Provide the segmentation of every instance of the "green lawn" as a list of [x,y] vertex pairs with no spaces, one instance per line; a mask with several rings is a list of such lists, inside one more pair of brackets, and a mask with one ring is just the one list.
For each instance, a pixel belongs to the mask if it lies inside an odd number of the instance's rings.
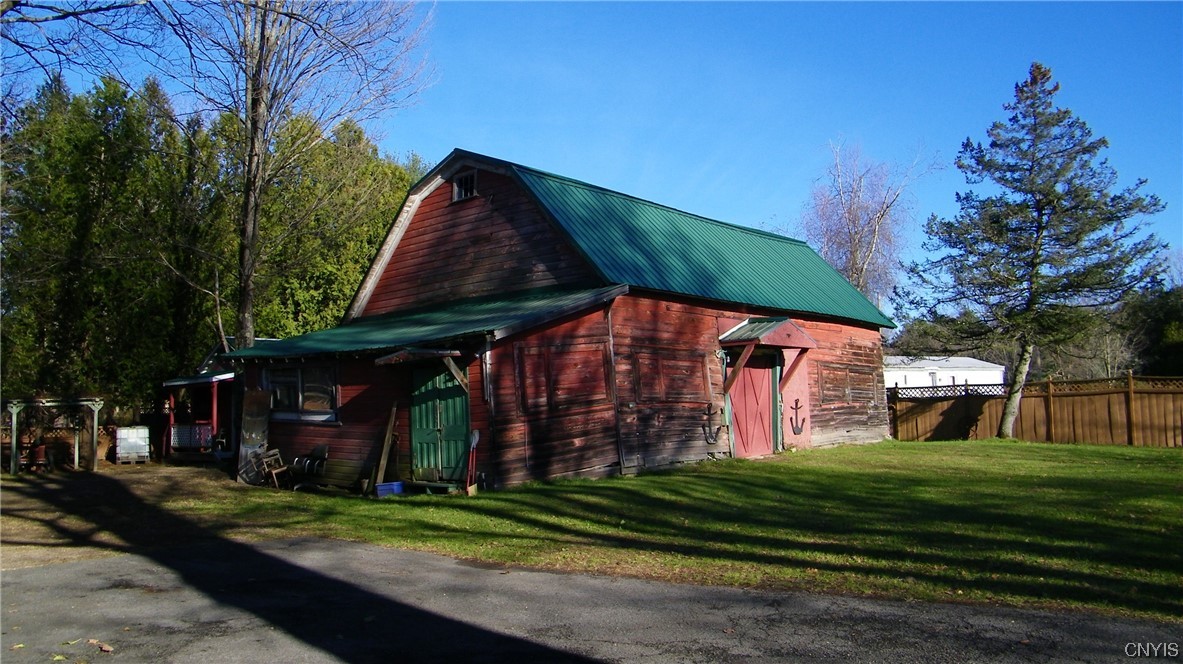
[[475,496],[422,496],[369,500],[247,489],[222,502],[179,502],[166,507],[186,516],[256,528],[255,533],[320,535],[436,552],[490,563],[642,577],[680,582],[862,594],[905,599],[983,602],[1032,607],[1081,609],[1183,622],[1183,450],[980,441],[935,443],[892,442],[785,454],[769,460],[707,463],[672,472],[600,480],[545,483]]

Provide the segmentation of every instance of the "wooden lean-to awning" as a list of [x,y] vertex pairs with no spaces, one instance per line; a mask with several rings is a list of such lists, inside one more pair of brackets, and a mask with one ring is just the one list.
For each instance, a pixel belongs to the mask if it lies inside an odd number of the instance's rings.
[[767,347],[781,349],[800,349],[788,371],[784,372],[782,383],[792,375],[807,350],[817,348],[817,342],[787,317],[770,317],[766,318],[750,318],[721,336],[720,344],[724,349],[742,347],[741,355],[737,358],[734,368],[728,374],[724,384],[724,394],[729,393],[744,367],[757,347]]

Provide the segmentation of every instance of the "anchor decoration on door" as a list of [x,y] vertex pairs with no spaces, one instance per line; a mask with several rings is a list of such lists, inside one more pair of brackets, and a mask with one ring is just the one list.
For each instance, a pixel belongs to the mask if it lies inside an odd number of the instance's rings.
[[801,435],[804,430],[805,422],[805,418],[800,416],[800,411],[803,407],[799,398],[798,397],[790,408],[794,413],[790,420],[791,427],[794,435]]

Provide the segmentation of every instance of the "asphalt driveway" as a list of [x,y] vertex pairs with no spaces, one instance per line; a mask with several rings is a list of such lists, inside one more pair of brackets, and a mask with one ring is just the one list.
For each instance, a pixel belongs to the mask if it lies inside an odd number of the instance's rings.
[[1156,652],[1180,659],[1183,640],[1180,626],[1091,616],[959,605],[891,602],[842,597],[663,584],[629,579],[564,575],[515,569],[476,567],[435,555],[336,541],[301,539],[248,544],[222,541],[5,571],[0,585],[3,622],[0,657],[5,662],[447,662],[781,662],[810,661],[901,662],[1126,661],[1128,656]]

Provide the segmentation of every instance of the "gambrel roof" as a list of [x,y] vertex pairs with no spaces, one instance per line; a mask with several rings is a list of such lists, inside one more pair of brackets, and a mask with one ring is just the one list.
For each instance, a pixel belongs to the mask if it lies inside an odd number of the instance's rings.
[[[520,184],[607,285],[618,284],[665,293],[696,297],[719,302],[770,308],[800,314],[811,314],[878,327],[895,327],[894,323],[804,242],[771,233],[717,221],[579,181],[467,151],[455,150],[413,187],[399,217],[412,217],[419,201],[461,171],[474,168],[491,170],[510,176]],[[351,305],[347,319],[360,315],[376,282],[398,244],[398,221]]]
[[[891,321],[805,243],[786,237],[717,221],[571,179],[467,151],[455,150],[412,188],[340,326],[228,354],[231,359],[258,359],[307,356],[328,353],[365,353],[432,344],[465,337],[518,331],[610,300],[625,292],[642,291],[670,294],[848,322],[867,327],[895,327]],[[517,182],[571,247],[586,260],[601,283],[575,289],[538,289],[451,301],[371,316],[361,315],[421,202],[457,174],[476,168],[496,172]]]

